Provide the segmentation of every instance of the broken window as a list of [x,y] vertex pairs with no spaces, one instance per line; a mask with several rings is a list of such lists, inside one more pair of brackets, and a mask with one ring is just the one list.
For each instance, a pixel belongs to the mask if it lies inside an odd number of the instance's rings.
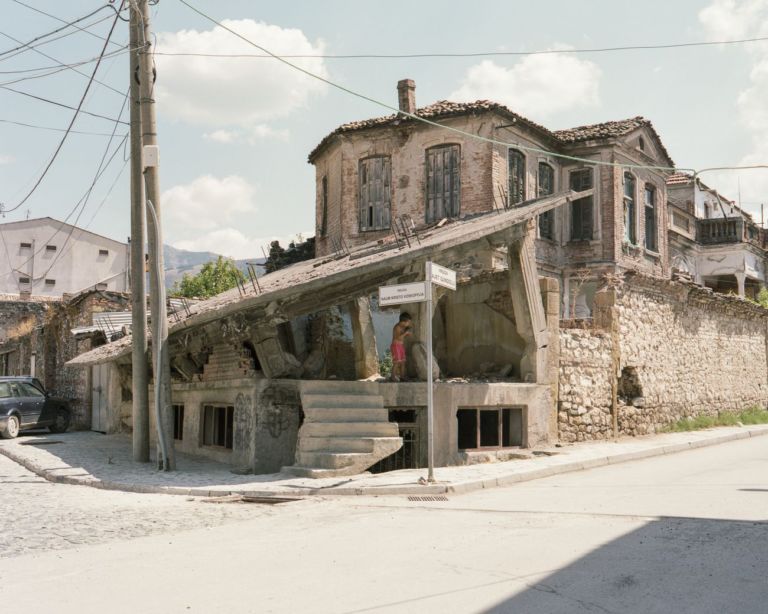
[[360,210],[359,227],[361,231],[378,230],[385,230],[390,228],[391,185],[391,164],[389,156],[377,156],[361,160],[359,164],[359,201]]
[[457,414],[458,438],[458,448],[461,450],[502,448],[522,445],[523,433],[522,408],[472,408],[470,409],[458,409]]
[[[585,197],[574,200],[571,204],[571,241],[588,240],[592,240],[593,236],[593,196],[590,195]],[[576,192],[587,191],[593,189],[593,178],[592,169],[587,168],[570,171],[569,180],[570,189]]]
[[525,156],[520,151],[513,149],[509,149],[508,154],[508,184],[509,206],[513,206],[517,204],[522,203],[525,199]]
[[172,406],[173,412],[173,439],[179,441],[183,440],[184,412],[184,405],[180,404],[175,404]]
[[[538,166],[537,189],[537,197],[540,198],[554,194],[554,170],[552,166],[541,161]],[[552,240],[554,239],[554,210],[550,210],[539,215],[538,219],[539,233],[540,237]]]
[[635,212],[636,209],[635,182],[634,176],[629,173],[624,173],[624,194],[623,198],[624,218],[624,240],[629,243],[634,245],[636,242],[636,225],[635,221],[636,217]]
[[657,227],[656,196],[656,190],[654,186],[646,183],[645,190],[645,246],[647,250],[658,252]]
[[456,145],[446,145],[427,149],[426,157],[426,222],[431,223],[449,217],[458,217],[460,210],[460,147]]
[[328,185],[327,176],[323,176],[321,182],[321,216],[319,233],[321,237],[327,236],[328,201]]
[[234,410],[234,406],[219,406],[205,405],[203,413],[203,431],[202,444],[208,446],[216,446],[231,449],[233,448],[233,432]]

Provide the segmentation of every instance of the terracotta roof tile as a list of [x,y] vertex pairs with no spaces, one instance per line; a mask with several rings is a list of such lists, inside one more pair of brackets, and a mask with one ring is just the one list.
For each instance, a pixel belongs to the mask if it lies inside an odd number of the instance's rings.
[[[490,112],[497,112],[511,121],[525,126],[536,131],[548,141],[556,145],[567,145],[592,140],[598,140],[623,136],[640,127],[648,127],[658,136],[650,120],[639,116],[628,119],[581,126],[564,130],[552,131],[516,113],[503,104],[487,100],[460,103],[443,100],[416,110],[415,115],[424,119],[437,120],[457,116]],[[392,114],[386,116],[351,122],[343,124],[330,133],[313,149],[308,158],[310,163],[330,142],[336,135],[373,128],[410,123],[418,121],[399,114]],[[671,163],[671,158],[659,137],[658,142],[663,153]]]

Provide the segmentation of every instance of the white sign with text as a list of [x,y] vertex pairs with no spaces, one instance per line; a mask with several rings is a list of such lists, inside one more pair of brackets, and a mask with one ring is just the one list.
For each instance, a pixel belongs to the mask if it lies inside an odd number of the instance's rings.
[[452,290],[456,290],[456,272],[450,269],[441,266],[431,262],[427,263],[431,270],[431,281],[435,284]]
[[425,282],[410,283],[397,285],[379,287],[379,305],[383,306],[422,302],[427,301],[427,290]]

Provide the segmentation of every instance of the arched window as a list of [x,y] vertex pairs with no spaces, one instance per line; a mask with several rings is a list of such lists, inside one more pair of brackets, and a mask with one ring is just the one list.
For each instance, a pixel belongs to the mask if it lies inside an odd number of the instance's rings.
[[525,156],[519,151],[511,148],[508,152],[508,180],[509,206],[513,206],[524,201],[526,197],[525,192]]
[[634,245],[636,242],[636,196],[635,179],[633,175],[628,172],[624,174],[624,196],[623,200],[624,206],[624,240],[629,243]]
[[445,218],[458,217],[460,210],[460,146],[455,145],[445,145],[431,148],[426,151],[426,207],[425,218],[428,223],[435,222]]

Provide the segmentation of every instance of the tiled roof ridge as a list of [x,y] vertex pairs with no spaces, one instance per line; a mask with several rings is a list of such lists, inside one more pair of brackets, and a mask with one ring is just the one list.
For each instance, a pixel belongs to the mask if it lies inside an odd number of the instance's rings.
[[[478,100],[471,102],[456,102],[445,100],[439,100],[429,105],[415,109],[414,115],[426,119],[435,119],[468,113],[496,111],[539,132],[556,143],[566,145],[582,141],[603,139],[624,135],[640,127],[648,127],[656,134],[663,153],[671,163],[671,158],[655,130],[651,121],[642,115],[620,120],[614,120],[553,131],[513,111],[504,104],[489,100]],[[417,121],[399,113],[394,113],[390,115],[344,123],[324,137],[310,153],[308,159],[310,163],[329,142],[335,136],[342,133],[384,126],[391,124]]]

